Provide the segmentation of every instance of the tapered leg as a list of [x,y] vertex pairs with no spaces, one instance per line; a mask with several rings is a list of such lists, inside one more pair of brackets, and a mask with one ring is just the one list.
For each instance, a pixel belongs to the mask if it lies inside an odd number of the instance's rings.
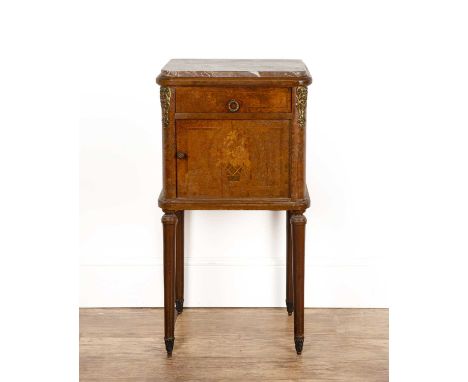
[[293,311],[294,292],[293,285],[293,274],[292,276],[293,269],[292,260],[293,262],[292,253],[291,226],[290,220],[291,216],[291,212],[286,210],[286,304],[288,315],[292,315]]
[[175,299],[176,309],[179,315],[183,312],[184,294],[184,211],[182,210],[177,212],[177,219],[176,248],[176,269],[175,292]]
[[297,354],[301,354],[304,340],[304,269],[305,231],[306,219],[302,212],[293,212],[290,221],[291,221],[293,249],[293,267],[294,289],[294,334],[295,346]]
[[166,211],[162,218],[163,230],[164,281],[164,312],[165,332],[164,341],[165,339],[166,350],[169,356],[172,354],[174,343],[174,322],[175,316],[174,312],[175,296],[175,259],[177,216],[173,211]]

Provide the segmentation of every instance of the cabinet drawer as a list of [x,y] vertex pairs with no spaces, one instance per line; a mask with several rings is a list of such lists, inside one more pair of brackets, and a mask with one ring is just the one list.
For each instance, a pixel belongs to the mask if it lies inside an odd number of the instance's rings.
[[291,88],[246,87],[178,87],[176,93],[176,113],[287,113],[291,112]]

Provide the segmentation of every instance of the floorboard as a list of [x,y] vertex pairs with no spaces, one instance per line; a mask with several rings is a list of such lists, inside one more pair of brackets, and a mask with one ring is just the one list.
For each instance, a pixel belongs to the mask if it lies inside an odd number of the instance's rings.
[[177,318],[175,347],[171,359],[166,356],[163,338],[163,310],[159,308],[80,309],[80,382],[107,381],[323,381],[388,381],[388,309],[305,309],[305,340],[302,355],[297,357],[294,349],[293,332],[293,316],[288,316],[285,308],[185,308],[183,313]]

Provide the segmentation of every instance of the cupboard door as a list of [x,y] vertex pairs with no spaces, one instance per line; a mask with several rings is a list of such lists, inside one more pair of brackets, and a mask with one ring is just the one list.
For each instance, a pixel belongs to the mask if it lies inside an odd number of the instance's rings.
[[283,197],[289,197],[289,121],[285,120],[176,120],[177,148],[177,197],[226,198]]

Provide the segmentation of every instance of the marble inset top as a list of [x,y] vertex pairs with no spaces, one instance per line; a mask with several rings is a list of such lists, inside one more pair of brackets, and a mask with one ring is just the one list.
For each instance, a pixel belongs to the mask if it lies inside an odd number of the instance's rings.
[[252,77],[310,77],[307,67],[302,60],[282,59],[172,59],[161,69],[161,76],[174,77]]

